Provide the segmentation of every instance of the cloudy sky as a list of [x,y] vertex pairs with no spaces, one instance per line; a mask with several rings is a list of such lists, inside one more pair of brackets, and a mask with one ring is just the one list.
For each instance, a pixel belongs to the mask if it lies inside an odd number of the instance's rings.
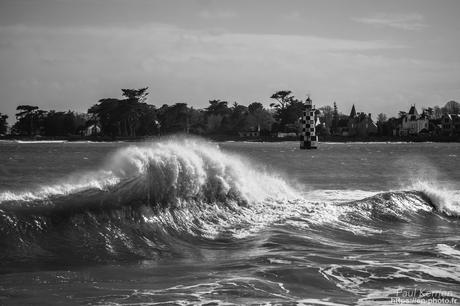
[[300,99],[310,93],[316,106],[330,105],[336,100],[340,111],[347,113],[354,102],[358,111],[395,115],[414,103],[419,107],[445,104],[449,100],[460,100],[460,1],[450,0],[348,0],[259,1],[167,0],[0,0],[0,112],[13,116],[17,104],[33,104],[46,109],[86,111],[88,107],[105,97],[119,97],[121,88],[151,87],[149,103],[157,105],[185,102],[197,107],[205,107],[210,99],[220,99],[243,104],[258,101],[269,104],[269,96],[278,89],[291,89]]

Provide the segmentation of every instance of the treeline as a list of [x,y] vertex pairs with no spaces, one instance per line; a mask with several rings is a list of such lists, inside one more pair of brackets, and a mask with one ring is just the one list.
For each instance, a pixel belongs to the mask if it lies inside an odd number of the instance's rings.
[[[83,136],[95,135],[115,138],[120,137],[132,137],[178,133],[189,133],[201,135],[236,135],[243,131],[258,131],[262,135],[280,131],[284,132],[297,131],[298,127],[298,118],[302,116],[303,102],[295,98],[290,91],[286,90],[276,92],[270,97],[274,100],[270,109],[264,108],[261,102],[253,102],[247,106],[234,102],[230,106],[228,101],[218,100],[210,100],[208,107],[201,109],[196,109],[187,105],[187,103],[165,104],[158,108],[153,105],[147,103],[148,87],[138,89],[122,89],[122,98],[103,98],[89,108],[87,113],[46,111],[30,105],[21,105],[17,107],[16,122],[11,129],[11,135],[28,136],[70,136],[74,135]],[[0,134],[5,134],[7,128],[6,115],[2,115],[3,129]]]
[[[242,132],[257,132],[261,135],[270,135],[277,132],[294,133],[299,131],[299,120],[304,109],[304,101],[298,99],[288,90],[277,91],[269,97],[274,101],[267,110],[260,102],[254,102],[246,106],[236,102],[230,103],[223,100],[210,100],[207,108],[197,109],[189,106],[185,103],[165,104],[158,108],[151,104],[147,104],[148,87],[137,89],[122,89],[122,98],[103,98],[88,109],[87,113],[79,113],[72,111],[63,112],[51,110],[46,111],[30,105],[21,105],[17,107],[16,121],[10,130],[10,134],[16,136],[36,136],[57,137],[80,136],[98,136],[115,138],[120,137],[137,137],[178,133],[188,133],[200,135],[223,135],[236,136]],[[335,101],[332,106],[323,106],[318,108],[317,113],[320,123],[317,127],[317,135],[333,135],[339,132],[340,128],[347,125],[350,116],[338,111]],[[398,118],[387,119],[386,114],[379,114],[375,119],[379,135],[390,135],[392,130],[398,123]],[[444,106],[424,109],[433,118],[438,118],[447,113],[460,113],[460,108],[458,103],[451,101]],[[8,116],[0,113],[0,134],[6,134],[8,130],[7,120]],[[400,118],[406,113],[400,112]],[[357,116],[366,116],[362,112]]]
[[0,113],[0,135],[3,135],[7,133],[8,128],[8,124],[7,122],[8,116],[4,114]]
[[[66,112],[46,111],[40,109],[36,106],[26,105],[21,105],[17,107],[16,122],[12,127],[10,132],[14,135],[31,136],[38,135],[51,136],[72,135],[77,134],[84,129],[87,122],[87,116],[84,114],[80,114],[70,111]],[[8,131],[7,115],[0,113],[0,135],[5,135]]]
[[175,133],[212,134],[237,135],[239,131],[247,129],[259,129],[263,131],[270,131],[274,120],[270,111],[266,110],[261,103],[255,102],[246,107],[235,102],[230,107],[227,101],[211,100],[208,107],[204,109],[197,109],[190,107],[185,103],[178,103],[171,105],[165,104],[159,108],[146,103],[148,92],[148,87],[139,89],[122,89],[123,99],[109,98],[102,99],[88,110],[92,119],[91,123],[99,125],[101,129],[99,133],[104,136],[119,137],[132,137]]

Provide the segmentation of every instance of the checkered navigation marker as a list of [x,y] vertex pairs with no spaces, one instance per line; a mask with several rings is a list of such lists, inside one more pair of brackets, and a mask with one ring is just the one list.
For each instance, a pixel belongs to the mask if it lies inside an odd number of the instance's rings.
[[302,129],[300,136],[300,149],[316,149],[318,140],[316,135],[315,124],[315,110],[312,104],[312,100],[308,97],[305,103],[305,112],[304,110],[301,123]]

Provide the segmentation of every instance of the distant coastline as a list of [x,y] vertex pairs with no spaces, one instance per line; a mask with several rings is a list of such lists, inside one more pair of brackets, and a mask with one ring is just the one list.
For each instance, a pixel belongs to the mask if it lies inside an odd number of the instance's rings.
[[[169,137],[176,135],[171,133],[170,135],[156,136],[122,137],[92,136],[61,136],[49,137],[43,136],[35,137],[11,135],[0,136],[0,140],[6,141],[29,142],[29,143],[36,142],[126,142],[153,141]],[[362,137],[338,136],[319,136],[319,142],[333,142],[342,143],[365,142],[387,142],[391,143],[402,142],[441,142],[445,143],[456,142],[460,142],[460,136],[403,136],[399,137],[377,136]],[[243,137],[228,135],[205,135],[185,134],[175,134],[194,137],[201,137],[210,141],[223,142],[227,141],[244,142],[277,142],[298,141],[298,137],[291,136],[282,138],[270,136],[252,137]]]
[[374,121],[371,113],[357,112],[354,103],[349,115],[339,112],[337,102],[317,108],[313,104],[309,116],[304,115],[307,105],[314,103],[309,97],[304,101],[295,97],[290,90],[279,90],[269,97],[274,101],[267,109],[261,102],[253,102],[246,106],[235,102],[230,105],[228,101],[210,99],[208,107],[200,109],[190,107],[185,103],[165,104],[158,108],[154,105],[147,103],[148,87],[137,89],[122,89],[122,98],[102,98],[85,112],[44,110],[34,105],[17,105],[16,122],[11,126],[6,122],[8,116],[0,113],[0,134],[4,139],[30,141],[51,141],[55,140],[108,142],[113,141],[143,141],[156,138],[160,135],[172,135],[179,133],[201,137],[216,141],[248,141],[267,142],[300,141],[299,133],[303,133],[305,144],[318,141],[345,142],[460,142],[460,103],[452,100],[441,106],[423,108],[420,113],[413,104],[408,111],[400,111],[397,117],[387,118],[385,114],[379,113]]

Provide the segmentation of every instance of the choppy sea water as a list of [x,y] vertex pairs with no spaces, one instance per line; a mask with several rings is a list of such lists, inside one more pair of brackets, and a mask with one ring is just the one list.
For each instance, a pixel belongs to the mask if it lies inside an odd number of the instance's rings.
[[445,301],[460,300],[460,144],[416,143],[322,143],[318,150],[300,151],[296,142],[274,143],[209,143],[202,140],[166,139],[159,142],[131,144],[123,143],[0,143],[0,304],[150,305],[237,304],[388,305],[396,298],[436,298]]

